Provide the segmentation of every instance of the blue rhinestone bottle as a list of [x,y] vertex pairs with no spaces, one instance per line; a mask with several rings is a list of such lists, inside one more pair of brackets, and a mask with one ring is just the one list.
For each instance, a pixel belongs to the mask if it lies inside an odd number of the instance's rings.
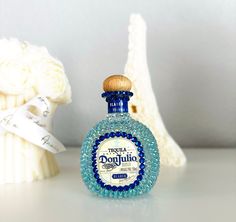
[[159,171],[160,164],[159,159],[159,154],[156,141],[150,130],[143,124],[131,118],[128,112],[128,102],[133,93],[130,92],[131,86],[131,81],[123,75],[112,75],[105,80],[103,84],[104,93],[102,95],[108,104],[108,114],[106,118],[98,123],[95,127],[90,130],[83,142],[81,153],[81,173],[84,182],[90,191],[102,197],[123,198],[136,196],[149,192],[156,182]]

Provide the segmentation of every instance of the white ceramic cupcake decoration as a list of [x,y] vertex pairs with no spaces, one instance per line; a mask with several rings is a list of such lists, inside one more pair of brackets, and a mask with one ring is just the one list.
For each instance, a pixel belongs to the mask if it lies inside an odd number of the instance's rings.
[[183,166],[186,162],[186,157],[181,149],[178,145],[168,133],[163,122],[159,112],[155,96],[152,87],[151,80],[149,72],[147,63],[146,50],[146,26],[145,22],[141,16],[135,14],[130,16],[129,35],[128,57],[125,69],[125,75],[132,81],[133,85],[132,91],[134,92],[134,96],[130,102],[130,110],[131,114],[134,119],[138,120],[148,126],[152,131],[158,142],[159,147],[161,164],[171,166]]
[[53,154],[65,150],[64,146],[51,134],[51,121],[58,104],[69,103],[71,100],[71,90],[61,62],[51,56],[45,47],[39,47],[31,45],[26,42],[21,42],[16,39],[2,39],[0,42],[0,184],[9,183],[17,183],[21,182],[39,180],[57,175],[59,171],[56,161]]

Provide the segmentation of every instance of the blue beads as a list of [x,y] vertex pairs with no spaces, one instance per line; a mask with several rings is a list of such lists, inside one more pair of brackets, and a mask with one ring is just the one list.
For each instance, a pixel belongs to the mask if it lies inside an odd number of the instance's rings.
[[96,140],[95,143],[96,147],[97,146],[100,144],[100,140]]
[[92,158],[92,161],[96,161],[96,153],[93,153],[91,160]]
[[144,151],[143,150],[143,147],[139,146],[137,150],[140,152]]
[[140,156],[138,157],[144,157],[144,154],[141,150],[138,155]]
[[97,180],[97,183],[101,185],[101,183],[103,183],[99,177]]
[[141,181],[142,179],[142,175],[138,175],[137,178],[138,181]]
[[107,190],[111,190],[112,186],[111,188],[111,185],[105,185],[105,187]]
[[140,170],[139,171],[139,175],[144,175],[144,170],[142,169]]
[[135,188],[135,184],[134,183],[128,186],[131,187],[129,188],[134,189]]
[[140,146],[141,144],[141,142],[140,141],[136,141],[135,144],[136,146]]
[[100,136],[99,139],[101,141],[102,141],[106,138],[104,136]]
[[120,186],[118,187],[118,191],[122,192],[124,189],[124,187]]
[[[133,142],[137,142],[137,138],[135,137],[134,137],[130,140]],[[140,144],[141,146],[141,143]]]
[[121,135],[123,138],[127,136],[127,133],[126,132],[122,132]]
[[140,182],[137,180],[135,182],[134,180],[134,185],[137,186],[138,186]]
[[113,137],[115,137],[115,133],[113,132],[112,131],[109,135],[109,137],[115,138]]
[[105,133],[104,136],[106,139],[109,138],[109,133]]
[[102,93],[102,95],[100,95],[104,98],[105,96],[107,99],[111,99],[111,97],[114,98],[114,97],[117,98],[125,98],[129,99],[129,97],[133,96],[133,93],[129,91],[110,91]]
[[140,164],[140,169],[144,169],[145,167],[145,165],[144,164]]
[[116,137],[120,137],[121,135],[121,133],[119,131],[115,133]]
[[117,186],[112,186],[112,190],[115,191],[118,189]]
[[94,177],[97,179],[99,179],[99,174],[98,173],[94,173]]
[[125,185],[124,187],[124,191],[128,191],[129,190],[129,186]]
[[96,146],[95,144],[93,147],[94,150],[97,150],[98,148],[97,144]]
[[145,161],[145,159],[144,158],[140,158],[139,161],[140,163],[144,163]]
[[127,134],[127,139],[131,139],[132,137],[132,135],[131,134]]

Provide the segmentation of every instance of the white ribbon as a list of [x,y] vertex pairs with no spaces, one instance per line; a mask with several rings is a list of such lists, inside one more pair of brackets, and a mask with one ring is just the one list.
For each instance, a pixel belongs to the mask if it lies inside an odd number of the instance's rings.
[[[0,133],[7,131],[12,133],[26,140],[27,141],[53,153],[58,153],[66,150],[62,143],[58,140],[50,133],[49,133],[47,129],[50,129],[51,125],[52,113],[52,106],[49,100],[45,97],[41,96],[37,96],[25,104],[19,107],[13,109],[9,109],[4,111],[0,111]],[[31,107],[35,108],[41,113],[36,115],[29,111]]]

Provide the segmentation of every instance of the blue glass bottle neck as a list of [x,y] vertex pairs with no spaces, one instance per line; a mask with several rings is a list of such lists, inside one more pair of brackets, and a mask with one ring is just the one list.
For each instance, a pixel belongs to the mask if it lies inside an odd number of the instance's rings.
[[116,113],[128,113],[128,106],[129,96],[130,98],[133,94],[132,92],[126,91],[115,91],[111,92],[104,92],[102,95],[102,97],[105,97],[108,104],[108,112],[109,114]]

